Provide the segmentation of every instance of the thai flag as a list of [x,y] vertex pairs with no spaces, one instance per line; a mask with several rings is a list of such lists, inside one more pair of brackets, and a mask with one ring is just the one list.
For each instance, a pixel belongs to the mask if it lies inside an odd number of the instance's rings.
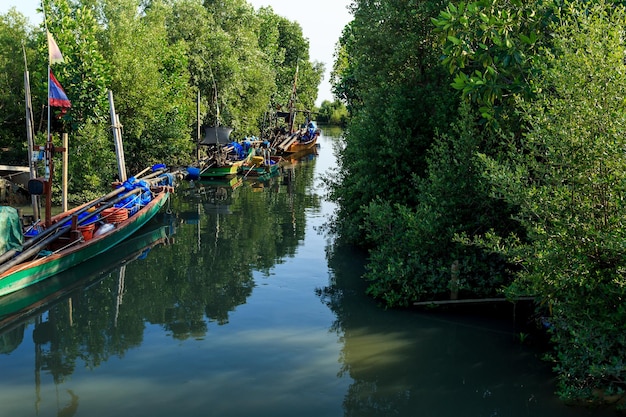
[[65,93],[62,87],[58,81],[54,76],[51,69],[49,73],[50,78],[49,91],[49,105],[58,107],[67,108],[71,107],[71,103]]

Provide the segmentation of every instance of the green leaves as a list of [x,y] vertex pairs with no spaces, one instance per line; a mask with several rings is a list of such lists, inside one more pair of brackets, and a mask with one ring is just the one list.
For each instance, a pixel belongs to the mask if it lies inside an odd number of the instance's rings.
[[[502,291],[510,296],[533,295],[542,301],[540,314],[550,316],[561,395],[588,400],[592,393],[611,394],[626,392],[626,366],[626,308],[622,307],[626,291],[626,167],[626,73],[624,67],[626,12],[621,4],[583,1],[541,2],[481,0],[450,4],[444,11],[429,3],[431,15],[419,8],[405,14],[397,4],[376,8],[368,2],[357,2],[355,19],[344,32],[336,68],[337,87],[353,116],[341,155],[341,169],[332,193],[340,205],[339,232],[371,249],[367,273],[370,294],[391,306],[409,305],[413,300],[447,297],[451,265],[457,260],[461,273],[461,289],[466,294],[488,295]],[[462,99],[462,108],[454,114],[447,111],[454,96]],[[447,73],[431,70],[439,62]],[[427,31],[415,21],[432,23]],[[444,113],[445,120],[432,121]]]
[[526,97],[532,94],[532,89],[525,80],[525,76],[529,70],[532,62],[531,58],[537,51],[538,44],[543,36],[545,24],[543,18],[548,12],[537,8],[537,3],[514,6],[519,2],[502,4],[493,0],[482,0],[457,7],[451,5],[444,11],[440,12],[438,18],[431,20],[440,36],[443,53],[442,62],[454,77],[453,87],[462,92],[463,96],[485,109],[491,109],[485,116],[490,119],[494,116],[497,106],[503,106],[519,94]]
[[613,4],[571,2],[555,12],[555,23],[550,26],[551,42],[543,47],[526,78],[531,85],[541,85],[533,97],[520,97],[516,104],[522,126],[520,139],[510,141],[510,154],[499,160],[484,158],[487,167],[486,176],[499,196],[519,207],[516,219],[525,231],[526,239],[503,250],[512,258],[520,259],[522,266],[515,286],[545,299],[552,309],[553,335],[563,396],[588,400],[592,390],[615,392],[623,390],[626,371],[624,364],[625,340],[620,337],[603,337],[611,323],[626,323],[625,311],[614,308],[625,294],[623,283],[626,266],[626,233],[623,226],[626,210],[622,200],[626,194],[625,116],[626,74],[622,71],[624,47],[620,28],[626,24],[626,12]]

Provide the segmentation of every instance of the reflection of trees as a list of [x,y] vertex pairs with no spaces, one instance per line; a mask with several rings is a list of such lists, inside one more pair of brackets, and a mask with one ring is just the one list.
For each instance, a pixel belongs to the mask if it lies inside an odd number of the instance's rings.
[[[223,324],[228,322],[230,312],[246,301],[254,287],[253,270],[269,275],[270,268],[286,256],[292,256],[305,234],[307,213],[320,209],[320,197],[305,195],[313,182],[314,168],[312,164],[302,164],[295,167],[287,179],[280,176],[265,184],[246,182],[231,199],[226,199],[222,202],[229,205],[229,212],[208,209],[202,200],[188,195],[181,190],[171,199],[172,216],[160,215],[177,226],[171,245],[153,247],[144,262],[122,262],[127,253],[118,247],[96,260],[84,264],[62,275],[64,282],[81,283],[58,299],[56,304],[47,306],[46,322],[38,316],[33,334],[36,345],[36,369],[48,371],[57,383],[72,374],[79,359],[89,368],[95,368],[112,356],[122,357],[130,349],[142,343],[146,322],[161,326],[176,339],[205,337],[211,322]],[[11,331],[0,335],[0,353],[9,353],[17,348],[23,339],[26,326],[22,324]]]
[[399,318],[393,312],[387,311],[388,320],[381,320],[380,308],[373,299],[364,299],[366,283],[361,278],[364,271],[365,254],[355,248],[338,246],[326,248],[332,278],[327,287],[318,290],[319,297],[337,316],[332,328],[342,338],[343,344],[341,361],[342,365],[341,374],[350,376],[353,380],[344,398],[344,416],[372,417],[377,416],[404,415],[411,402],[416,400],[416,393],[406,389],[414,376],[415,368],[409,365],[415,362],[408,341],[412,338],[395,330],[403,327],[390,325]]
[[252,270],[258,270],[269,275],[269,270],[284,257],[294,255],[297,246],[304,238],[307,211],[318,209],[321,203],[318,197],[306,195],[307,188],[313,183],[314,164],[301,164],[288,177],[278,176],[265,183],[247,181],[232,192],[232,198],[215,198],[215,193],[211,193],[210,184],[196,185],[205,189],[197,193],[179,192],[174,199],[174,210],[191,219],[198,219],[199,225],[192,224],[179,228],[176,239],[180,242],[155,262],[156,269],[167,278],[167,285],[157,284],[152,288],[145,288],[136,293],[151,293],[159,289],[169,296],[169,300],[158,300],[159,310],[166,306],[165,310],[146,316],[152,323],[163,323],[177,338],[196,337],[206,334],[205,317],[220,324],[228,323],[228,313],[237,306],[244,303],[254,287]]

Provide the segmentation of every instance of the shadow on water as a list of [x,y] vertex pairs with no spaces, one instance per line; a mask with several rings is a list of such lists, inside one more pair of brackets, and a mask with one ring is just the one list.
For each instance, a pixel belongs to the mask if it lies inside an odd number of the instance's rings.
[[512,304],[508,305],[454,308],[441,308],[433,311],[423,310],[384,310],[372,300],[363,296],[365,284],[360,277],[364,271],[365,254],[353,248],[328,247],[328,255],[331,278],[327,287],[317,289],[318,296],[337,316],[332,328],[342,339],[341,372],[353,380],[344,399],[344,416],[457,416],[461,414],[472,416],[606,416],[614,414],[609,410],[594,408],[575,408],[567,406],[554,395],[556,389],[555,378],[548,363],[541,360],[543,353],[539,348],[522,344],[516,331],[515,314]]

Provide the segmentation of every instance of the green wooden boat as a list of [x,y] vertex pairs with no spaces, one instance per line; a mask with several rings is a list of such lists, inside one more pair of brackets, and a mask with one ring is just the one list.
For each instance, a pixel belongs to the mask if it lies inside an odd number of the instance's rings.
[[[41,243],[41,250],[34,259],[30,259],[15,263],[20,254],[0,265],[0,296],[20,290],[44,280],[52,276],[104,253],[133,234],[149,221],[163,206],[168,200],[172,186],[153,186],[151,190],[153,196],[151,201],[124,220],[116,221],[114,225],[107,223],[108,227],[100,226],[102,234],[96,229],[92,236],[86,237],[75,229],[76,220],[72,219],[72,226],[59,227],[58,237],[54,234]],[[59,223],[74,217],[71,213],[74,209],[67,213],[63,213],[54,217],[55,221]],[[82,207],[96,207],[98,202],[94,201]],[[61,233],[69,227],[73,228],[65,233]],[[64,247],[59,248],[61,242]],[[43,246],[46,241],[50,243]]]
[[239,168],[242,164],[243,160],[237,161],[224,165],[211,166],[204,169],[200,172],[200,179],[216,178],[220,178],[237,175]]

